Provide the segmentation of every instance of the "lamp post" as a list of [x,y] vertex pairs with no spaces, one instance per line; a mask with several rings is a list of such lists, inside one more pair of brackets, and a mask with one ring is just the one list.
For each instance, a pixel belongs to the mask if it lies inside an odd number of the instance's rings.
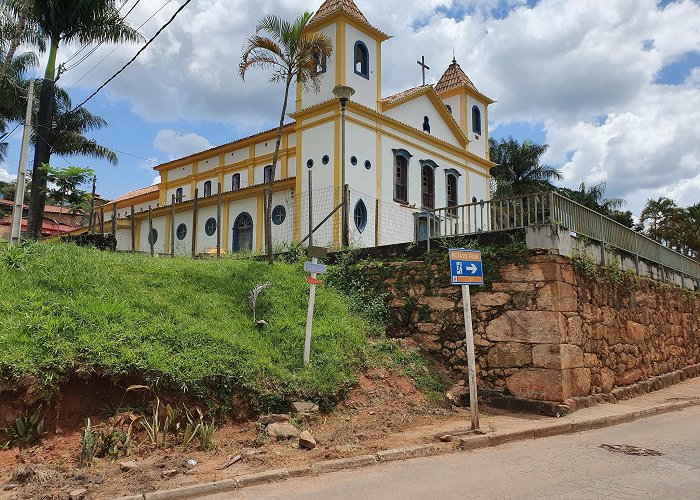
[[346,124],[345,115],[346,105],[351,96],[355,93],[354,89],[348,86],[338,85],[333,90],[333,94],[340,100],[341,108],[341,122],[342,126],[341,151],[342,156],[341,169],[341,181],[343,192],[342,227],[342,246],[349,246],[348,229],[348,207],[349,201],[346,192],[345,166],[346,162],[346,132],[345,134]]

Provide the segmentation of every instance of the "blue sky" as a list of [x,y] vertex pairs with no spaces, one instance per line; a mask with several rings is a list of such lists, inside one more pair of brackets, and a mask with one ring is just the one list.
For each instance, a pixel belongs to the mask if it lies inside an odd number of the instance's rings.
[[[435,83],[452,59],[452,52],[480,91],[496,100],[489,112],[491,136],[498,138],[510,135],[550,145],[545,161],[562,169],[567,184],[607,182],[609,195],[627,198],[629,208],[638,213],[648,197],[671,196],[684,205],[700,202],[700,55],[700,4],[693,0],[664,1],[646,0],[539,0],[424,1],[420,2],[355,0],[370,22],[394,37],[384,44],[383,58],[384,70],[383,94],[387,95],[420,84],[421,72],[414,62],[423,55],[431,68],[427,79]],[[268,12],[291,18],[303,10],[316,10],[322,0],[260,0],[254,4],[243,0],[199,0],[191,3],[163,35],[132,66],[85,106],[108,121],[108,127],[91,135],[100,143],[118,151],[120,164],[115,167],[87,158],[67,158],[70,163],[93,168],[98,176],[98,191],[109,198],[154,182],[154,165],[274,127],[283,90],[267,83],[264,72],[256,72],[244,84],[236,74],[241,46],[258,19]],[[65,73],[58,84],[70,89],[74,104],[82,101],[137,51],[139,46],[120,46],[97,67],[91,68],[115,47],[102,46],[75,68]],[[127,19],[136,27],[158,12],[141,30],[148,38],[173,14],[183,0],[142,0]],[[0,166],[0,179],[8,179],[16,173],[21,130],[11,138],[7,162]],[[58,61],[71,57],[81,46],[62,47]],[[54,157],[52,164],[65,167],[67,161]],[[124,11],[136,2],[129,0]]]

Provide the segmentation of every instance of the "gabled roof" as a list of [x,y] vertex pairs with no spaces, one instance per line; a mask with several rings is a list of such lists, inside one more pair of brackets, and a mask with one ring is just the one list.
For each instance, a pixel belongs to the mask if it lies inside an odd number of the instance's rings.
[[435,91],[439,94],[454,89],[454,88],[465,87],[478,92],[473,83],[462,69],[455,59],[454,59],[435,86]]
[[381,99],[381,103],[389,105],[402,100],[415,94],[419,93],[424,89],[431,86],[429,85],[422,85],[420,86],[414,87],[406,90],[387,97]]

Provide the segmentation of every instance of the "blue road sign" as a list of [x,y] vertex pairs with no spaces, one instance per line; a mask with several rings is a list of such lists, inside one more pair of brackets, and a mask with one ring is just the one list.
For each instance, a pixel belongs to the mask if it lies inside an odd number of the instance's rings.
[[483,285],[483,269],[480,250],[467,249],[458,248],[454,249],[449,249],[451,280],[451,285]]

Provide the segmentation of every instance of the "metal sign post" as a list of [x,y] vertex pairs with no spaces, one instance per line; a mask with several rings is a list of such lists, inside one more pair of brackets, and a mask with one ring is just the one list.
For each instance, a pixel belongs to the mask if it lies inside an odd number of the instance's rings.
[[480,250],[459,249],[449,249],[451,284],[462,286],[465,332],[465,342],[467,350],[469,394],[472,430],[477,430],[479,426],[478,401],[475,364],[475,353],[470,298],[470,285],[483,285],[483,269]]
[[308,309],[307,310],[306,330],[304,347],[303,360],[304,366],[308,366],[310,359],[310,354],[312,330],[313,315],[316,291],[316,286],[323,283],[317,279],[317,275],[327,272],[327,266],[318,263],[318,257],[323,257],[328,253],[326,248],[309,246],[309,255],[312,257],[310,262],[304,262],[304,271],[312,274],[306,279],[310,285]]

